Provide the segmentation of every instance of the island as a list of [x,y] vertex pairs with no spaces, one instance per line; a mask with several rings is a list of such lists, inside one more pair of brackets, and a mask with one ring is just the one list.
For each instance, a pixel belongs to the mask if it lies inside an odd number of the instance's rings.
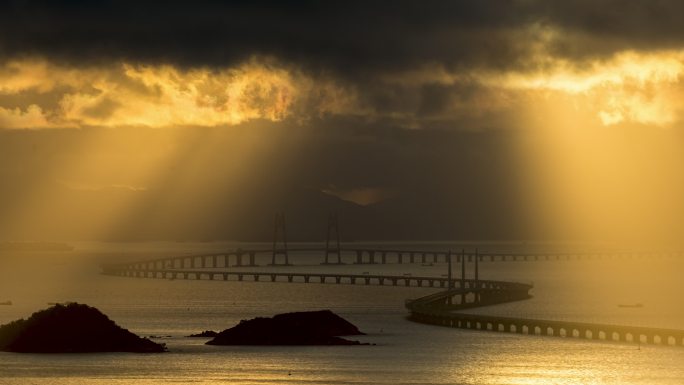
[[356,341],[341,338],[339,336],[364,335],[357,327],[329,310],[298,312],[279,314],[270,318],[260,317],[249,320],[243,320],[237,325],[221,332],[214,338],[205,344],[212,345],[367,345]]
[[217,336],[218,334],[219,333],[211,330],[205,330],[205,331],[195,334],[188,335],[187,337],[192,338],[212,338]]
[[97,309],[83,304],[70,303],[59,304],[33,314],[26,320],[22,319],[0,326],[0,351],[27,353],[71,353],[116,352],[157,353],[166,351],[165,346],[140,337],[127,330],[120,327]]

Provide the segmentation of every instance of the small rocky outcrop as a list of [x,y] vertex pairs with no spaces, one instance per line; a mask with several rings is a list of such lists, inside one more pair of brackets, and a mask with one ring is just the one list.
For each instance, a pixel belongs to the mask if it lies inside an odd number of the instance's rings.
[[83,304],[71,303],[65,305],[59,304],[33,314],[26,320],[22,319],[0,326],[0,351],[31,353],[73,353],[96,352],[126,352],[155,353],[167,351],[164,345],[155,343],[145,338],[141,338],[127,330],[120,327],[97,309]]
[[344,339],[339,336],[364,335],[357,327],[329,310],[321,311],[299,312],[280,314],[270,318],[257,318],[242,321],[237,325],[221,332],[206,344],[213,345],[360,345],[360,342]]
[[187,337],[195,338],[193,337],[216,337],[219,333],[215,331],[207,330],[200,333],[188,335]]

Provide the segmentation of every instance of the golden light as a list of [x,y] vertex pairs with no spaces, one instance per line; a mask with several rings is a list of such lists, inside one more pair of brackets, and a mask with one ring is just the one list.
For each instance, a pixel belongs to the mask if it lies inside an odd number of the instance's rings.
[[[39,94],[30,105],[11,108],[0,106],[0,126],[8,128],[123,127],[129,126],[164,127],[233,125],[256,119],[278,121],[290,117],[305,119],[313,115],[339,113],[351,108],[354,101],[354,94],[330,79],[313,79],[293,68],[286,67],[265,59],[253,59],[234,67],[214,69],[204,68],[184,69],[168,65],[141,65],[122,62],[106,67],[88,66],[81,68],[66,67],[41,59],[25,59],[7,62],[0,69],[0,95],[18,95],[32,92]],[[47,100],[57,98],[59,103],[51,107]]]
[[508,74],[500,81],[504,88],[518,92],[526,100],[519,115],[521,129],[520,151],[525,161],[525,171],[531,215],[541,218],[545,217],[549,229],[555,229],[556,236],[571,236],[593,237],[621,242],[671,242],[679,238],[675,223],[683,212],[676,195],[684,189],[684,184],[677,170],[680,163],[676,154],[679,150],[677,129],[681,124],[684,90],[682,79],[684,72],[684,53],[679,50],[648,54],[622,53],[608,60],[592,63],[578,70],[563,64],[543,72],[530,74]]
[[554,93],[568,94],[585,103],[604,125],[612,125],[625,122],[666,126],[676,122],[683,106],[681,101],[682,91],[681,82],[684,71],[684,51],[668,51],[644,54],[630,51],[618,54],[608,60],[592,62],[578,69],[575,65],[564,60],[551,60],[552,64],[546,70],[535,73],[509,73],[499,77],[495,76],[490,82],[495,81],[508,89],[534,91],[542,93],[544,98],[552,98]]

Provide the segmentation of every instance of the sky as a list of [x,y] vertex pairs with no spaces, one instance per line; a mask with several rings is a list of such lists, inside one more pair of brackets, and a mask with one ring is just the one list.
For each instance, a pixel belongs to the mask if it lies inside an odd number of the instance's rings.
[[505,1],[233,1],[152,2],[122,1],[8,1],[0,5],[0,240],[72,239],[269,240],[274,212],[285,211],[292,239],[323,240],[328,213],[339,212],[343,239],[529,239],[676,242],[684,221],[683,121],[684,117],[684,3],[677,1],[557,1],[513,0]]

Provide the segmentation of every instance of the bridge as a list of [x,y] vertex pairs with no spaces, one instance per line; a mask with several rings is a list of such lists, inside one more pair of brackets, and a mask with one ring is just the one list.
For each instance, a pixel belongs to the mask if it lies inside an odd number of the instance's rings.
[[[160,258],[142,261],[102,265],[102,273],[106,275],[142,278],[304,283],[372,285],[441,288],[446,290],[420,298],[406,301],[410,319],[417,322],[456,328],[546,336],[569,337],[608,341],[684,346],[684,331],[682,330],[521,318],[463,313],[464,310],[531,298],[529,291],[534,287],[530,284],[479,279],[479,262],[488,257],[495,261],[493,254],[467,253],[453,254],[449,251],[443,252],[412,250],[389,250],[352,248],[344,250],[356,255],[355,263],[377,263],[373,256],[380,252],[380,263],[387,263],[389,255],[393,255],[400,264],[403,255],[408,256],[407,263],[435,261],[443,257],[448,265],[448,275],[440,277],[404,275],[392,275],[337,273],[311,273],[280,271],[235,270],[230,267],[256,267],[256,256],[264,253],[271,257],[271,266],[290,266],[289,253],[272,249],[236,250],[219,253]],[[322,264],[342,264],[341,247],[333,261],[327,253]],[[452,258],[461,264],[461,279],[452,277]],[[466,279],[466,262],[475,262],[474,279]],[[287,252],[329,252],[329,249],[311,248],[294,249]],[[517,255],[508,253],[495,256],[506,256]]]
[[680,257],[683,253],[674,251],[644,251],[638,252],[626,251],[553,252],[519,253],[482,251],[466,252],[464,248],[458,253],[434,249],[408,249],[373,247],[343,247],[339,235],[339,224],[337,215],[333,213],[328,218],[327,237],[324,245],[313,247],[289,247],[286,234],[285,217],[283,211],[275,214],[272,248],[238,248],[231,250],[202,254],[160,258],[139,262],[131,262],[124,267],[128,270],[155,269],[181,269],[245,267],[256,267],[265,262],[270,266],[291,266],[290,254],[312,254],[318,256],[322,265],[363,264],[423,264],[446,263],[453,259],[459,263],[465,260],[483,262],[556,261],[607,259],[627,259]]
[[666,258],[678,257],[682,254],[678,252],[598,252],[576,253],[518,253],[484,252],[479,251],[454,253],[432,250],[369,248],[355,247],[330,249],[323,247],[302,247],[282,249],[244,249],[240,248],[219,252],[158,258],[144,261],[138,261],[125,264],[128,270],[182,268],[206,268],[253,267],[265,264],[271,266],[291,266],[290,254],[306,254],[318,256],[322,265],[360,264],[422,264],[447,263],[450,255],[458,264],[464,259],[470,262],[510,262],[533,261],[559,261],[609,259]]
[[527,299],[529,296],[523,286],[512,286],[506,291],[472,288],[456,288],[406,302],[406,306],[410,313],[409,319],[417,322],[448,327],[475,330],[524,334],[542,336],[548,336],[645,344],[658,344],[676,346],[684,346],[684,330],[590,323],[567,321],[534,319],[463,313],[463,310],[500,303]]
[[220,271],[208,269],[193,270],[169,269],[135,269],[121,268],[108,265],[102,267],[102,274],[126,277],[171,279],[242,281],[256,281],[303,283],[324,283],[347,284],[382,285],[418,287],[447,287],[448,278],[440,277],[414,276],[410,274],[395,276],[390,275],[307,273],[285,272],[239,271]]

